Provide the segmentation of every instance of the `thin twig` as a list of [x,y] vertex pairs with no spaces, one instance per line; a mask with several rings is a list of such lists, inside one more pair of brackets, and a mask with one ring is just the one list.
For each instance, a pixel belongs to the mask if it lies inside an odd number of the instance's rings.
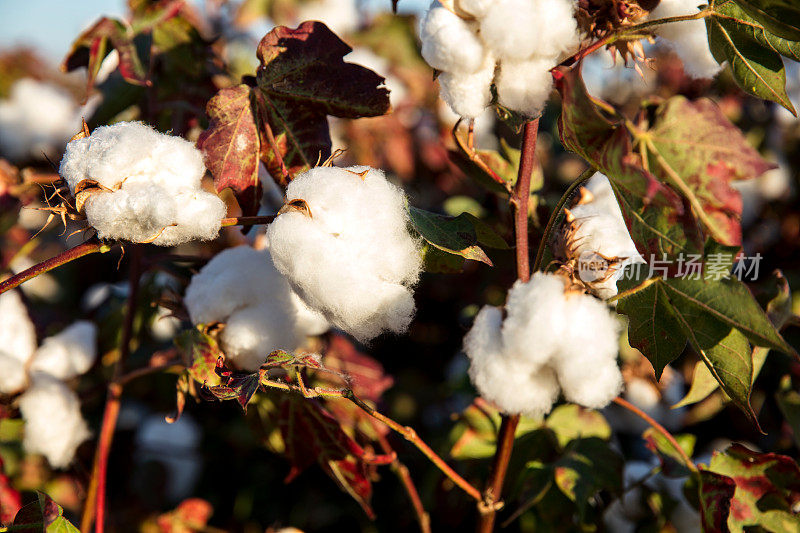
[[67,250],[50,259],[37,264],[1,282],[0,283],[0,294],[5,292],[18,286],[24,282],[46,272],[77,259],[95,253],[104,253],[110,250],[110,246],[95,239],[90,240]]
[[[528,233],[529,215],[528,208],[531,178],[535,165],[535,153],[537,141],[539,118],[525,124],[522,143],[520,164],[516,183],[510,201],[514,211],[514,222],[516,249],[517,278],[526,283],[530,278],[530,273]],[[497,445],[492,467],[486,489],[478,507],[480,514],[478,532],[489,533],[493,530],[496,513],[502,506],[501,496],[504,482],[514,445],[514,439],[520,416],[503,414],[498,436]]]
[[222,220],[221,227],[227,227],[240,225],[244,226],[264,224],[268,224],[275,220],[275,215],[268,215],[264,216],[248,216],[224,218]]
[[500,176],[481,158],[479,153],[475,151],[473,146],[474,140],[471,143],[469,137],[472,133],[468,133],[468,139],[466,143],[458,134],[458,129],[461,123],[461,119],[458,120],[452,130],[452,136],[456,144],[464,155],[484,172],[494,181],[502,185],[507,190],[509,190],[509,184]]
[[135,313],[138,299],[139,282],[141,271],[141,247],[135,243],[132,247],[129,271],[129,292],[124,324],[118,359],[115,364],[112,380],[109,384],[106,404],[102,421],[99,439],[94,461],[91,479],[81,523],[81,531],[86,532],[90,531],[93,522],[96,517],[96,533],[103,533],[105,524],[105,503],[108,459],[119,413],[122,388],[120,381],[123,376],[124,363],[128,356],[133,333]]
[[552,237],[552,233],[555,229],[558,218],[565,205],[576,189],[582,185],[592,177],[597,170],[590,167],[581,174],[568,188],[562,196],[551,214],[538,247],[532,271],[537,272],[540,270],[545,249]]
[[369,418],[370,421],[377,434],[379,443],[384,453],[388,455],[394,455],[395,458],[391,465],[393,471],[399,479],[408,495],[415,513],[420,529],[421,533],[431,533],[430,518],[429,514],[425,510],[422,501],[411,476],[408,468],[396,457],[396,453],[386,437],[381,432],[377,421],[373,418]]
[[616,397],[613,402],[637,415],[641,418],[657,431],[663,435],[678,452],[686,465],[690,470],[694,471],[698,470],[696,465],[686,453],[671,433],[649,415],[631,403],[620,397]]

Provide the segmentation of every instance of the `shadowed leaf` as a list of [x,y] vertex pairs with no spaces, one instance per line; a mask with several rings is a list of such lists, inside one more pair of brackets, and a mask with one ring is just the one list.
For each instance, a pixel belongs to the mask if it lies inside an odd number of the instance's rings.
[[79,533],[78,529],[63,516],[63,509],[47,495],[37,490],[34,500],[22,507],[16,515],[12,525],[8,527],[8,532],[15,532],[34,531],[44,533]]
[[698,493],[700,505],[701,521],[704,531],[725,533],[729,531],[727,524],[731,506],[731,502],[735,489],[735,483],[731,478],[703,469],[699,473]]
[[[430,212],[411,206],[409,212],[412,224],[421,237],[429,244],[440,250],[466,258],[482,262],[492,267],[492,262],[478,244],[478,235],[473,216],[466,213],[453,217]],[[484,241],[491,230],[484,223],[480,228],[484,235]],[[493,238],[503,240],[498,236],[494,235]]]

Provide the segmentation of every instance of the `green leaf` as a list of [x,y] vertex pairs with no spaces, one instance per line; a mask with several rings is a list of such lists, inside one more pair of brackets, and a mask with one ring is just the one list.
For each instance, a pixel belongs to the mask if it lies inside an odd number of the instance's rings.
[[760,22],[771,32],[778,36],[795,41],[800,41],[800,6],[792,0],[737,0],[735,1],[753,17]]
[[[432,246],[445,252],[481,262],[493,266],[491,261],[478,244],[478,236],[474,216],[464,213],[456,217],[441,215],[410,206],[409,213],[412,224],[421,237]],[[484,240],[492,238],[486,236],[486,232],[491,230],[484,224],[481,230],[484,234]],[[502,240],[499,236],[495,238]]]
[[555,433],[560,446],[565,447],[572,441],[576,439],[593,437],[608,441],[611,435],[611,428],[602,414],[597,411],[573,404],[565,404],[555,408],[546,419],[544,425],[549,428]]
[[216,341],[198,328],[194,328],[185,331],[175,338],[175,343],[178,349],[182,353],[189,376],[197,382],[208,387],[212,387],[220,384],[220,378],[216,371],[217,363],[219,359],[223,354]]
[[702,241],[695,222],[684,207],[680,198],[672,189],[659,182],[656,177],[643,167],[640,155],[633,152],[631,136],[621,119],[612,120],[606,117],[587,91],[578,68],[560,70],[561,76],[557,85],[562,98],[562,111],[559,121],[559,134],[563,145],[583,158],[608,177],[619,203],[629,231],[638,250],[644,254],[675,256],[682,252],[691,253],[702,249]]
[[37,490],[35,500],[23,506],[18,512],[12,525],[8,527],[8,532],[21,532],[25,531],[51,533],[80,533],[78,529],[63,516],[63,509],[47,495]]
[[751,17],[732,0],[724,0],[713,3],[714,15],[705,18],[710,48],[715,59],[720,63],[728,61],[737,84],[746,92],[760,98],[774,101],[796,115],[794,107],[789,99],[785,89],[786,81],[784,66],[779,50],[792,50],[791,55],[796,55],[796,50],[775,35],[767,32],[761,24]]
[[612,449],[606,441],[596,438],[577,439],[554,464],[554,478],[557,486],[569,499],[576,503],[582,522],[585,518],[587,507],[592,496],[602,489],[617,490],[622,486],[622,476],[623,458]]
[[723,453],[716,452],[712,457],[709,468],[713,472],[727,476],[734,481],[736,486],[727,523],[731,531],[735,533],[743,532],[746,527],[760,526],[770,531],[783,532],[795,532],[800,530],[800,517],[793,513],[793,506],[800,498],[800,469],[792,458],[772,453],[756,453],[736,443]]
[[359,65],[344,62],[343,57],[353,50],[321,22],[307,21],[294,30],[280,25],[267,34],[258,45],[257,54],[260,64],[257,74],[256,101],[261,139],[261,158],[277,182],[285,183],[299,172],[330,156],[331,144],[327,119],[328,115],[344,118],[353,118],[379,116],[390,112],[388,90],[382,86],[384,79],[372,71]]
[[261,197],[261,185],[258,175],[260,144],[253,106],[250,87],[245,84],[220,90],[209,102],[206,111],[210,121],[209,126],[199,137],[197,145],[203,152],[207,166],[214,178],[215,187],[218,192],[228,187],[232,189],[245,216],[257,214],[260,205]]
[[[501,421],[500,414],[493,408],[486,406],[479,406],[473,403],[461,413],[459,421],[452,430],[450,439],[453,443],[449,454],[457,460],[486,458],[494,455],[496,447],[496,440]],[[542,427],[541,422],[522,416],[515,432],[515,439],[534,432]]]
[[740,219],[742,207],[740,194],[730,186],[730,181],[756,178],[774,166],[762,158],[741,133],[722,113],[718,106],[707,98],[691,102],[680,95],[668,100],[657,109],[653,127],[646,132],[639,133],[639,141],[647,148],[651,169],[661,182],[671,185],[687,199],[699,221],[716,241],[726,246],[739,246],[741,242],[741,228]]
[[680,450],[661,433],[653,428],[649,428],[642,434],[645,440],[649,449],[658,456],[662,466],[662,470],[665,475],[672,477],[682,477],[692,474],[692,469],[687,465],[683,454],[690,458],[693,454],[696,437],[690,434],[678,435],[674,437],[681,448]]

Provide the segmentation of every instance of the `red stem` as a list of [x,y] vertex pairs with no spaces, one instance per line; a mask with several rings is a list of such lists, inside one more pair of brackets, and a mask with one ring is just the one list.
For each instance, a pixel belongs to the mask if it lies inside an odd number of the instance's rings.
[[90,532],[92,521],[96,519],[96,533],[103,533],[105,525],[106,490],[108,459],[119,413],[122,388],[120,381],[123,376],[124,364],[130,352],[131,339],[133,335],[134,321],[138,297],[139,283],[141,272],[141,246],[133,244],[131,252],[131,261],[129,269],[129,292],[123,331],[118,358],[115,365],[112,379],[108,386],[107,400],[103,416],[98,444],[90,483],[81,524],[81,531]]
[[[510,202],[514,210],[517,276],[520,281],[527,282],[530,278],[530,265],[528,235],[528,208],[531,178],[535,164],[535,156],[539,119],[527,122],[524,128],[520,165],[517,179]],[[500,499],[506,474],[513,449],[516,429],[520,419],[520,415],[503,415],[498,435],[496,451],[488,483],[482,500],[479,504],[480,518],[478,532],[489,533],[493,530],[496,514],[501,505]]]
[[110,249],[108,245],[104,245],[99,240],[91,239],[90,240],[65,251],[52,258],[37,264],[1,282],[0,283],[0,294],[5,292],[18,286],[24,282],[37,276],[69,262],[90,254],[100,252],[104,253]]

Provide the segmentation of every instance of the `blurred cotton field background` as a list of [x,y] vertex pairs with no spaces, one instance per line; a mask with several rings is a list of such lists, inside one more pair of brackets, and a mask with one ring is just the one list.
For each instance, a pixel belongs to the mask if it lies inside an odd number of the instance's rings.
[[[403,187],[412,205],[450,215],[473,214],[501,233],[509,228],[510,211],[473,178],[476,172],[450,135],[459,118],[440,97],[440,85],[450,83],[445,68],[437,81],[423,58],[420,25],[429,3],[418,0],[400,0],[394,16],[390,0],[197,0],[186,3],[187,19],[226,67],[190,48],[187,61],[166,64],[151,98],[121,78],[117,51],[105,58],[95,74],[97,89],[88,91],[86,68],[65,74],[59,67],[79,33],[103,15],[127,17],[129,6],[122,1],[37,1],[0,3],[0,276],[17,273],[83,240],[87,225],[46,209],[60,201],[52,192],[66,144],[86,120],[90,128],[119,121],[148,120],[162,130],[195,142],[207,125],[205,103],[219,89],[256,72],[256,44],[273,27],[320,19],[354,50],[344,58],[379,73],[390,92],[392,114],[356,120],[332,117],[329,123],[337,167],[364,165],[381,169],[380,202],[360,201],[361,208],[396,210],[395,185]],[[302,259],[280,247],[281,275],[256,277],[247,265],[272,242],[279,248],[286,227],[242,231],[223,227],[217,240],[178,243],[151,255],[138,302],[131,367],[170,362],[176,335],[200,322],[230,321],[220,340],[240,367],[257,370],[264,339],[234,334],[256,328],[298,346],[315,334],[367,369],[382,411],[415,428],[441,455],[464,461],[464,476],[484,480],[487,472],[487,425],[497,424],[497,416],[482,419],[469,376],[470,361],[486,361],[509,345],[535,343],[535,337],[500,338],[500,310],[475,304],[502,305],[515,278],[513,250],[501,247],[491,253],[494,269],[467,260],[458,279],[448,277],[446,264],[420,275],[420,264],[396,265],[387,249],[362,251],[371,262],[397,267],[396,279],[375,281],[367,267],[337,278],[345,300],[358,289],[377,297],[396,296],[418,312],[385,317],[385,322],[347,338],[339,332],[356,321],[320,296],[323,315],[306,308],[296,293],[313,295],[328,279],[302,283],[292,277],[315,252],[336,253],[335,243],[311,239]],[[417,527],[405,494],[387,469],[374,479],[372,503],[377,519],[373,521],[319,469],[309,468],[288,484],[289,463],[274,453],[280,446],[254,407],[245,416],[234,402],[188,402],[183,416],[173,425],[164,420],[176,411],[175,374],[163,373],[126,385],[109,465],[108,510],[115,531],[278,531],[290,526],[306,531],[409,531]],[[46,491],[77,524],[86,494],[111,365],[117,355],[128,285],[124,280],[128,258],[118,249],[49,272],[0,297],[0,394],[10,395],[26,387],[25,369],[39,369],[13,417],[8,402],[0,402],[0,475],[0,488]],[[743,254],[761,259],[754,294],[763,305],[784,287],[800,288],[800,121],[778,106],[744,95],[725,69],[715,79],[701,79],[710,67],[703,43],[665,35],[644,43],[645,62],[635,63],[601,50],[584,60],[583,75],[590,93],[634,115],[641,99],[710,95],[758,151],[778,166],[757,179],[735,183],[743,204]],[[775,352],[757,378],[752,400],[766,435],[757,431],[718,388],[687,395],[699,359],[686,356],[666,368],[660,383],[644,356],[628,344],[623,323],[606,328],[623,338],[603,343],[609,370],[601,378],[601,398],[578,398],[585,406],[603,405],[618,392],[672,432],[694,438],[694,457],[699,461],[735,441],[796,457],[799,438],[784,420],[786,405],[800,406],[783,375],[800,376],[799,364]],[[624,455],[623,495],[600,495],[594,523],[611,531],[658,530],[696,531],[700,518],[673,479],[650,473],[658,466],[641,435],[646,425],[613,404],[591,420],[594,429]],[[533,100],[518,90],[508,101],[542,113],[532,198],[532,242],[539,242],[548,216],[568,183],[584,169],[584,162],[559,146],[557,128],[559,102],[546,86]],[[417,452],[397,445],[425,500],[435,507],[433,531],[470,529],[473,504],[456,493]],[[458,113],[475,119],[475,145],[511,165],[519,160],[520,134],[480,102]],[[562,388],[568,398],[577,398],[568,381],[587,369],[563,364],[561,369],[547,369],[546,391],[518,410],[535,416],[549,410]],[[534,531],[544,515],[551,524],[577,525],[547,509],[549,500],[529,502],[512,498],[507,503],[523,515],[508,530]],[[260,214],[273,214],[284,203],[284,195],[261,165]],[[574,322],[553,325],[568,332],[590,327],[580,317],[613,322],[605,309],[578,309]],[[577,416],[574,406],[556,405],[547,423],[570,428]],[[787,60],[788,94],[800,106],[800,65]],[[234,312],[202,288],[208,278],[238,302]],[[208,529],[168,529],[184,512],[209,524]],[[145,235],[153,228],[104,226],[102,220],[94,226],[112,237],[127,231]],[[500,405],[510,390],[494,381],[480,391]],[[213,187],[199,169],[191,177],[193,192],[202,195]],[[270,307],[277,295],[297,314],[287,317]],[[794,314],[800,313],[800,292],[788,293]],[[477,316],[479,327],[462,350],[462,342]],[[308,202],[324,211],[333,200],[323,197]],[[220,198],[236,215],[238,207],[230,193]],[[580,346],[558,346],[559,354],[580,353]],[[81,178],[100,179],[90,168],[75,172]],[[796,346],[798,328],[788,328],[786,338]],[[400,211],[386,225],[404,227]],[[408,328],[408,335],[376,335]],[[397,247],[417,248],[399,237]],[[106,175],[108,187],[124,186]],[[617,349],[622,364],[612,372]],[[543,55],[555,61],[561,50]]]

